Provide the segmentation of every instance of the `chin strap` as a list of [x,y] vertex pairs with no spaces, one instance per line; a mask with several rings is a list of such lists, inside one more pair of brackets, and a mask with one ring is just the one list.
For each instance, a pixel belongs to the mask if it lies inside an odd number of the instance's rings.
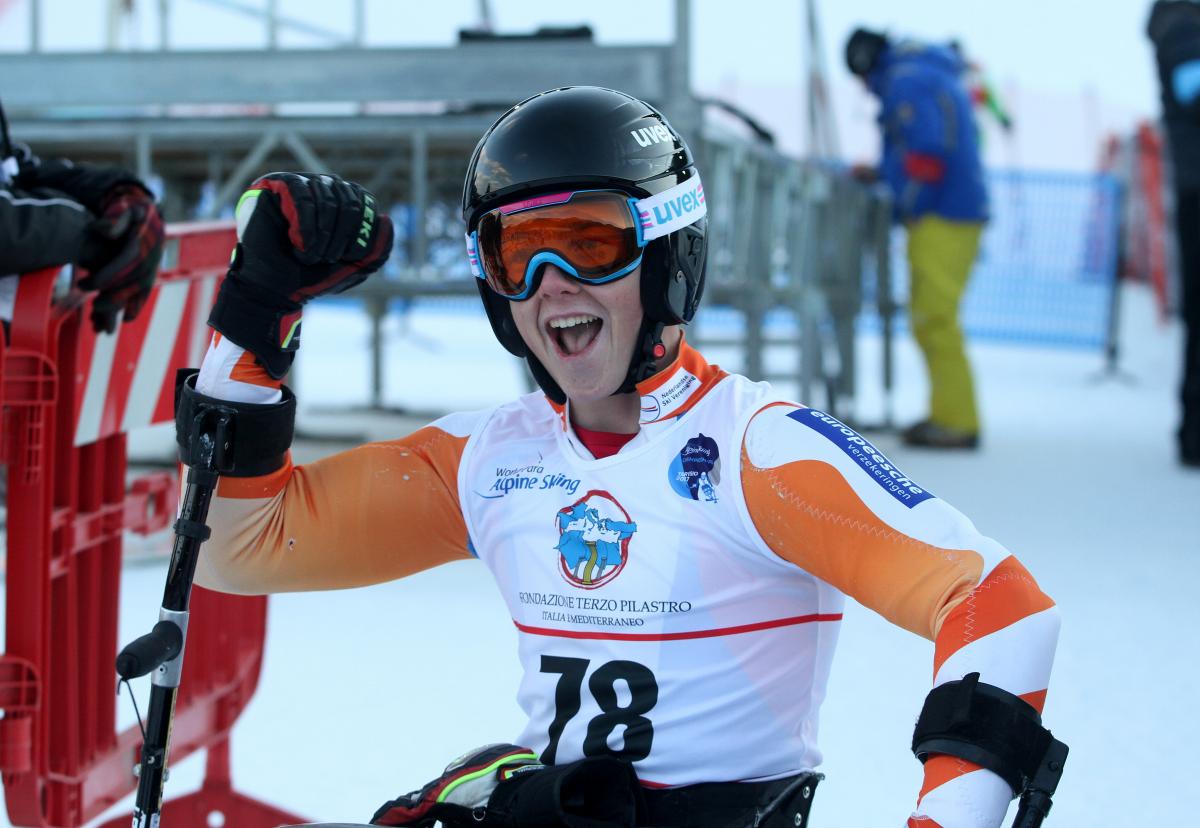
[[654,375],[657,371],[657,361],[665,356],[666,350],[662,342],[662,332],[665,327],[664,323],[644,318],[638,334],[637,345],[631,358],[630,366],[624,382],[612,395],[635,392],[638,383]]
[[531,373],[538,385],[549,399],[559,405],[563,405],[567,402],[565,394],[540,361],[530,351],[526,350],[525,357]]

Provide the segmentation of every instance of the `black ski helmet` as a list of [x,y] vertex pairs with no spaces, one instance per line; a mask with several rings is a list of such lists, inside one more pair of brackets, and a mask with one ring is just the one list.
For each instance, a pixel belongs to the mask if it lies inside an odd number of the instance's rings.
[[[513,106],[488,129],[472,154],[464,185],[463,212],[468,234],[474,231],[482,214],[498,206],[539,195],[574,188],[616,189],[638,198],[650,197],[698,176],[689,148],[657,109],[622,92],[599,87],[577,86],[548,90]],[[660,356],[662,327],[692,321],[703,290],[707,243],[705,218],[662,237],[650,241],[644,251],[641,272],[641,298],[644,316],[627,376],[617,393],[634,391],[636,383],[654,374],[653,362]],[[509,300],[495,295],[483,280],[476,281],[496,338],[512,354],[527,359],[535,379],[550,398],[561,404],[566,395],[527,348],[513,321]]]
[[847,67],[852,74],[864,78],[868,76],[875,66],[878,60],[889,44],[888,35],[863,28],[857,28],[849,37],[845,46],[845,58]]

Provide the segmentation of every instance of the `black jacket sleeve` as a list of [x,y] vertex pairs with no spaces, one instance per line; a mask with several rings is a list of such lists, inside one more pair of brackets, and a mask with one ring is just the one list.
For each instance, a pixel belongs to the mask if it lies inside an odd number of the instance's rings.
[[46,161],[39,160],[23,169],[15,184],[30,189],[39,188],[63,192],[98,216],[103,211],[105,196],[118,186],[136,186],[149,193],[145,185],[132,173],[122,168],[87,164],[77,164],[66,159],[59,158]]
[[23,190],[0,186],[0,275],[17,274],[76,261],[81,252],[88,224],[93,220],[92,214],[78,202],[57,191],[41,189]]

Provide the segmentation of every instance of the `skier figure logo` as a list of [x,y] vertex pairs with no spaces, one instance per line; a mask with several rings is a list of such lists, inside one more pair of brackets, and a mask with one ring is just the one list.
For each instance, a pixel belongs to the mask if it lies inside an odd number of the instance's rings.
[[560,536],[556,546],[560,559],[560,570],[566,580],[573,585],[585,589],[592,589],[602,586],[615,578],[623,568],[628,559],[629,541],[638,528],[623,507],[607,492],[592,490],[574,503],[559,510],[556,516],[556,523]]
[[696,501],[712,503],[718,502],[716,487],[720,482],[720,460],[719,451],[716,441],[700,433],[695,437],[689,439],[670,465],[668,472],[668,480],[673,490],[682,497]]

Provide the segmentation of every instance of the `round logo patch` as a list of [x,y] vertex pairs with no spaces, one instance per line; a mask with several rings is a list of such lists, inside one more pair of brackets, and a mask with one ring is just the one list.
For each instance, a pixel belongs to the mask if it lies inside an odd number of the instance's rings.
[[591,490],[574,503],[559,510],[555,517],[560,539],[556,546],[559,556],[561,574],[570,584],[583,589],[595,589],[615,579],[628,561],[630,541],[638,526],[614,497],[605,491]]

